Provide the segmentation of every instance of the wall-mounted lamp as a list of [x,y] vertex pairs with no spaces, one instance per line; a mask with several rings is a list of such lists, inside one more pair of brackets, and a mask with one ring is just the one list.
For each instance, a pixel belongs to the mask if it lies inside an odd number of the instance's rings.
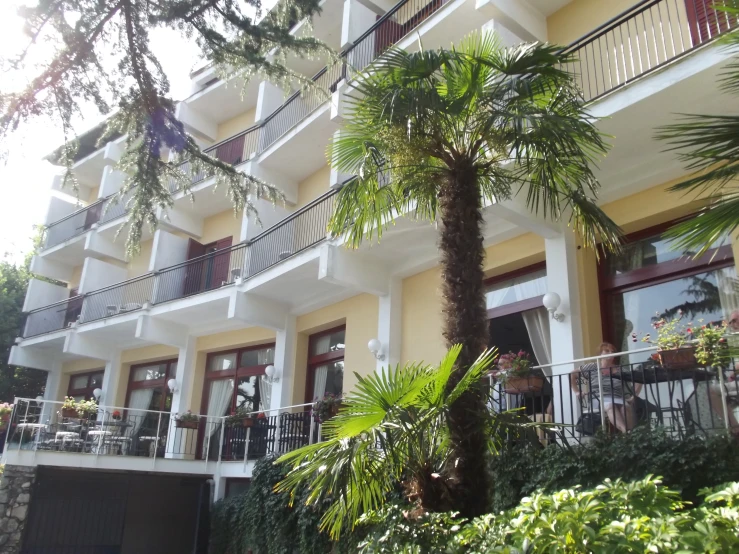
[[102,395],[102,390],[99,388],[95,388],[93,391],[93,395],[96,401],[99,401]]
[[273,365],[269,365],[265,368],[265,372],[267,379],[267,381],[271,383],[275,383],[279,382],[280,378],[280,371]]
[[381,342],[376,338],[372,338],[368,343],[368,348],[369,350],[377,360],[381,361],[385,360],[385,355],[382,351],[383,347]]
[[561,299],[559,295],[555,292],[549,292],[544,295],[542,300],[544,307],[548,310],[551,315],[552,319],[561,322],[565,320],[565,315],[561,313],[556,313],[556,311],[559,307],[561,303]]
[[173,393],[177,392],[177,381],[173,378],[168,380],[167,385],[171,393]]

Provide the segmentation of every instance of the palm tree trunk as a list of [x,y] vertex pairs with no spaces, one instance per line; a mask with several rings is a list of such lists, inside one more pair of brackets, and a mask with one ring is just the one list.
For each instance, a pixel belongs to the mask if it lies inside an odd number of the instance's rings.
[[[443,335],[449,348],[457,343],[463,345],[455,372],[449,382],[449,388],[454,387],[464,373],[487,347],[488,337],[488,326],[483,287],[483,269],[484,251],[483,247],[481,201],[474,168],[471,163],[453,170],[441,187],[439,200],[441,221],[440,241],[444,322]],[[463,516],[472,517],[485,513],[488,505],[488,481],[486,463],[487,439],[485,429],[485,404],[481,385],[472,388],[455,402],[450,413],[449,427],[455,460],[453,502]]]

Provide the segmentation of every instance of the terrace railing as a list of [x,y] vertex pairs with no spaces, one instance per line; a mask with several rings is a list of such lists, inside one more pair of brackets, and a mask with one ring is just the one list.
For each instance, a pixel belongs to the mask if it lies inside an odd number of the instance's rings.
[[63,402],[20,398],[16,398],[8,424],[5,453],[22,450],[58,452],[99,456],[117,456],[200,461],[246,462],[272,454],[282,454],[320,440],[320,426],[312,415],[311,404],[304,404],[246,414],[248,426],[241,420],[234,422],[225,417],[192,414],[185,420],[169,412],[100,405],[96,413],[84,415],[63,408]]
[[[598,433],[625,433],[641,426],[661,427],[674,436],[701,435],[739,431],[739,360],[734,360],[721,367],[704,367],[694,361],[679,365],[660,362],[651,358],[641,363],[617,363],[598,366],[600,356],[535,368],[529,375],[521,378],[506,377],[503,372],[490,375],[490,407],[495,411],[516,410],[524,420],[543,424],[536,432],[542,443],[558,441],[581,442]],[[635,351],[615,354],[615,358],[633,356]],[[642,353],[653,349],[641,349]]]
[[575,61],[568,65],[567,69],[575,74],[587,102],[594,100],[621,87],[630,82],[659,68],[717,37],[721,34],[737,27],[737,19],[715,7],[722,4],[722,0],[645,0],[620,14],[570,45],[564,51],[573,55]]
[[78,210],[71,214],[53,223],[46,227],[45,232],[44,248],[50,248],[66,241],[89,230],[91,226],[99,221],[103,208],[105,200],[98,200],[98,201]]
[[234,284],[237,279],[245,280],[323,241],[327,235],[327,225],[333,213],[337,189],[323,195],[249,241],[226,248],[141,276],[28,312],[23,330],[23,337],[27,338],[63,329],[76,322],[82,324],[138,311],[146,306],[151,306],[203,293]]

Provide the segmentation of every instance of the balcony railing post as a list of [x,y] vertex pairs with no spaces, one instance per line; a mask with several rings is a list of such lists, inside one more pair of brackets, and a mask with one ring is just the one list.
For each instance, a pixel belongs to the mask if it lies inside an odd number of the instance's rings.
[[156,438],[153,450],[153,455],[152,468],[156,468],[156,462],[157,454],[160,438],[161,426],[162,412],[159,412],[158,417],[156,436]]
[[725,387],[725,380],[724,375],[723,368],[719,366],[716,367],[719,379],[720,394],[722,405],[723,417],[726,429],[730,431],[730,424],[728,407],[727,398],[727,390]]
[[251,427],[247,427],[246,436],[245,438],[244,455],[243,470],[245,474],[247,472],[246,471],[248,456],[250,437],[251,431]]

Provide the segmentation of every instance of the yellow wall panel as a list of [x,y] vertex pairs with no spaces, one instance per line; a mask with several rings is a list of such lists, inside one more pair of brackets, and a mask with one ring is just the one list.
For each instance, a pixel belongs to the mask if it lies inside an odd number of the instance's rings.
[[555,44],[567,45],[592,31],[607,21],[635,4],[635,0],[574,0],[547,18],[548,41]]
[[300,208],[325,193],[329,191],[330,173],[330,166],[325,166],[311,175],[299,184],[298,195],[298,200],[297,207]]
[[216,142],[221,142],[253,126],[255,118],[256,108],[254,108],[237,116],[218,125],[217,132]]
[[236,214],[230,209],[218,214],[205,218],[203,222],[203,235],[199,242],[206,244],[217,241],[230,236],[233,237],[233,244],[239,243],[242,221],[241,213]]
[[149,265],[151,257],[153,244],[153,239],[141,242],[139,253],[134,256],[128,263],[128,277],[129,279],[148,273]]

